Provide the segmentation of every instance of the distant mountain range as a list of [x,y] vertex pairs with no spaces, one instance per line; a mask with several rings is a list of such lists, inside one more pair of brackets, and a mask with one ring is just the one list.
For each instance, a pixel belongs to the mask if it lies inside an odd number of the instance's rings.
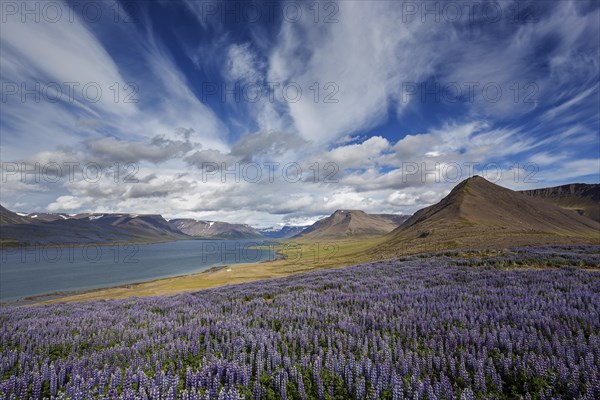
[[309,226],[292,226],[286,225],[282,227],[277,227],[262,229],[258,231],[265,237],[273,239],[284,239],[291,238],[297,235]]
[[579,214],[600,222],[600,184],[576,184],[578,183],[554,187],[523,191],[521,192],[527,195],[543,199],[563,208],[572,210],[578,212]]
[[445,249],[498,248],[528,245],[582,243],[600,243],[600,223],[573,211],[564,209],[548,201],[496,185],[479,176],[475,176],[460,183],[440,202],[417,212],[405,222],[386,236],[386,241],[372,249],[371,253],[381,258],[387,258],[402,254]]
[[15,213],[0,206],[1,235],[0,242],[4,245],[98,244],[121,243],[146,243],[197,238],[210,239],[288,239],[294,237],[319,238],[336,238],[380,235],[391,231],[408,217],[391,214],[374,214],[370,215],[358,210],[340,210],[311,226],[290,226],[276,227],[258,230],[246,224],[238,224],[216,221],[207,221],[191,219],[175,219],[167,221],[161,215],[93,213],[68,214],[64,213],[33,213],[27,214]]
[[357,210],[337,210],[331,216],[321,219],[295,236],[293,238],[316,239],[335,239],[353,237],[361,237],[382,235],[390,232],[396,228],[409,217],[408,216],[389,214],[368,214],[363,211]]
[[31,214],[25,215],[13,213],[0,205],[0,242],[4,245],[94,244],[117,243],[141,243],[180,240],[188,237],[174,227],[160,215],[136,214],[79,214],[75,215],[57,214]]
[[246,224],[233,224],[224,222],[212,221],[199,221],[192,219],[174,219],[169,222],[180,231],[187,235],[194,237],[228,239],[248,239],[261,238],[263,237],[259,231]]
[[72,214],[56,213],[13,213],[0,205],[0,244],[5,245],[144,243],[198,238],[215,239],[284,239],[288,238],[313,240],[324,239],[359,238],[381,236],[383,241],[369,252],[377,258],[392,257],[401,254],[455,248],[492,248],[547,244],[600,243],[600,185],[576,184],[518,192],[494,184],[477,176],[460,183],[441,201],[410,216],[390,214],[368,214],[359,210],[339,210],[308,227],[288,226],[258,230],[248,225],[213,221],[200,221],[192,219],[176,219],[168,221],[160,215],[140,214],[111,214],[89,213]]
[[216,221],[206,221],[190,219],[174,219],[168,221],[160,215],[137,214],[83,213],[76,214],[54,213],[35,213],[25,214],[12,212],[0,205],[0,244],[5,245],[101,244],[120,243],[146,243],[198,238],[207,239],[229,239],[233,240],[270,238],[275,239],[284,239],[293,236],[307,227],[288,226],[259,230],[245,224],[238,224]]

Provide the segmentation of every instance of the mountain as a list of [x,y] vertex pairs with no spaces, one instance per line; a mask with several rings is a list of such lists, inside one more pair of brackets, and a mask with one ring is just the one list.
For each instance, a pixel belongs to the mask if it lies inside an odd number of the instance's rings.
[[230,239],[254,239],[263,238],[260,232],[246,224],[234,224],[216,221],[199,221],[192,219],[175,219],[168,221],[171,225],[180,231],[190,236],[201,238]]
[[137,243],[154,242],[187,239],[194,237],[218,239],[258,239],[263,237],[259,231],[247,225],[213,221],[198,221],[191,219],[176,219],[168,221],[158,214],[96,213],[62,214],[46,213],[16,214],[0,206],[0,214],[2,226],[0,240],[1,244],[40,245],[81,244]]
[[368,214],[363,211],[357,210],[337,210],[331,216],[321,219],[294,237],[297,238],[306,238],[310,239],[325,238],[329,239],[383,235],[390,232],[398,227],[404,216],[389,214]]
[[446,197],[436,204],[418,211],[403,224],[388,235],[386,241],[374,247],[370,252],[381,257],[390,257],[411,252],[432,251],[454,248],[492,248],[547,244],[600,243],[600,224],[575,212],[561,208],[548,202],[494,184],[479,176],[475,176],[460,183]]
[[162,236],[166,237],[175,236],[182,236],[182,232],[172,225],[159,214],[95,214],[87,216],[88,219],[97,223],[103,223],[124,229],[139,237],[150,236]]
[[600,184],[588,184],[576,183],[572,184],[531,190],[521,191],[523,193],[530,196],[539,198],[552,203],[563,208],[573,210],[584,216],[600,222]]
[[[4,244],[37,245],[94,244],[127,243],[144,243],[185,239],[190,237],[175,228],[160,215],[139,214],[79,214],[75,215],[42,213],[20,216],[2,208],[2,230],[0,234],[0,242]],[[14,215],[20,217],[15,219]]]
[[276,227],[264,229],[260,229],[259,232],[265,237],[275,239],[285,239],[290,238],[297,235],[309,226],[289,226],[287,225],[282,227]]
[[7,209],[0,205],[0,224],[4,225],[5,224],[26,224],[31,222],[30,218],[26,215],[19,214],[11,211]]
[[31,213],[26,216],[35,222],[48,222],[60,220],[64,220],[74,218],[74,215],[72,215],[61,213]]
[[410,216],[411,215],[390,214],[369,214],[370,216],[382,218],[391,222],[397,226],[399,226],[405,222]]

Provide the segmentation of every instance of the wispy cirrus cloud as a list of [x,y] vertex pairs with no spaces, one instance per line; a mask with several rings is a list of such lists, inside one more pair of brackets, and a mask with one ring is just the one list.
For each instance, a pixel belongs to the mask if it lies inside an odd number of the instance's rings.
[[[198,99],[160,40],[131,24],[127,25],[106,18],[97,24],[86,23],[76,12],[71,17],[52,22],[45,19],[23,21],[20,15],[9,15],[3,25],[1,64],[3,85],[17,85],[16,94],[5,94],[3,101],[3,127],[11,138],[6,144],[13,155],[23,148],[17,141],[17,137],[25,139],[35,145],[41,141],[36,138],[45,137],[44,145],[75,143],[83,136],[95,133],[121,138],[141,138],[170,133],[180,127],[195,129],[196,139],[218,148],[226,149],[222,135],[227,133],[227,128],[212,111]],[[124,44],[104,43],[105,33],[113,28],[122,34],[128,50],[145,62],[134,67],[108,52],[108,48],[118,47],[119,52]],[[96,123],[81,124],[82,118]]]

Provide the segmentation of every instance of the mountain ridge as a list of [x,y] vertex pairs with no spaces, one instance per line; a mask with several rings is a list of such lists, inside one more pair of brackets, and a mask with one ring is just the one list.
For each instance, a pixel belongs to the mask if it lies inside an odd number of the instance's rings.
[[189,218],[173,219],[168,222],[174,226],[182,232],[190,236],[198,238],[240,239],[254,239],[263,238],[263,235],[256,229],[246,224],[237,224],[218,221],[211,221],[197,220]]
[[331,239],[353,237],[361,237],[382,235],[390,232],[398,226],[398,221],[403,216],[391,214],[368,214],[361,210],[347,210],[339,209],[329,216],[318,221],[304,230],[292,238],[302,238],[309,239],[324,238]]
[[[1,226],[2,230],[0,240],[3,245],[69,245],[95,244],[142,243],[179,240],[188,238],[186,235],[172,227],[161,215],[153,214],[81,214],[67,217],[61,214],[38,213],[40,214],[30,214],[24,219],[4,218]],[[3,208],[2,216],[13,214],[18,215]]]
[[391,256],[408,252],[439,250],[450,248],[475,248],[508,247],[527,245],[583,243],[600,243],[600,224],[575,212],[561,208],[550,203],[494,184],[479,176],[475,176],[461,182],[445,197],[439,202],[418,211],[398,228],[386,235],[386,240],[372,249],[370,253]]
[[24,224],[32,222],[30,218],[26,215],[21,215],[17,213],[11,211],[0,205],[0,225],[11,224]]
[[563,208],[573,210],[584,216],[600,222],[600,184],[571,183],[571,184],[520,191],[520,192],[530,196],[539,198],[552,203]]

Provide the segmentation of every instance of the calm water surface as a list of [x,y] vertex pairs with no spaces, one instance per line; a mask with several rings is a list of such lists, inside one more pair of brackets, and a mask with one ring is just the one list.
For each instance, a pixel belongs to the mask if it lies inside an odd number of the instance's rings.
[[238,241],[226,240],[220,241],[186,240],[176,242],[142,245],[97,246],[37,247],[5,249],[0,250],[0,301],[13,301],[24,297],[64,291],[82,290],[107,287],[199,272],[217,266],[273,260],[274,252],[272,247],[257,249],[252,246],[273,244],[268,242],[246,240]]

